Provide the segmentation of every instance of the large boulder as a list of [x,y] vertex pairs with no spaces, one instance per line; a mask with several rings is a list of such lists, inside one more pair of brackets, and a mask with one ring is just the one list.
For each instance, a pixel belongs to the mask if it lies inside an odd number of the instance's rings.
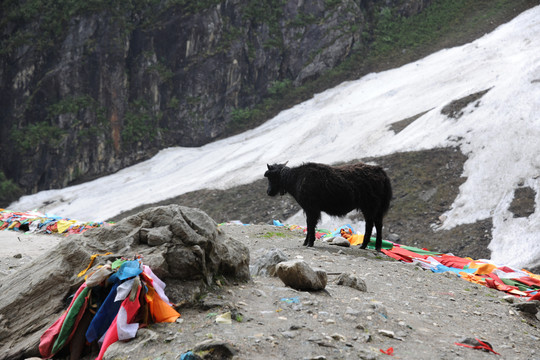
[[289,261],[280,262],[276,267],[276,273],[285,285],[289,286],[297,290],[306,291],[314,291],[323,290],[327,284],[327,275],[325,271],[317,269],[315,270],[310,267],[304,260],[291,260]]
[[112,255],[97,256],[91,270],[109,260],[142,254],[143,263],[151,267],[154,273],[167,283],[166,293],[173,302],[185,299],[213,282],[215,276],[219,276],[232,281],[246,281],[250,279],[249,268],[249,251],[245,245],[223,234],[212,219],[202,211],[176,205],[169,205],[145,210],[121,221],[113,226],[93,229],[83,234],[69,236],[46,254],[3,280],[0,286],[0,359],[16,359],[39,355],[37,347],[41,335],[61,314],[65,308],[67,299],[83,283],[83,277],[76,276],[89,265],[92,255],[112,252]]

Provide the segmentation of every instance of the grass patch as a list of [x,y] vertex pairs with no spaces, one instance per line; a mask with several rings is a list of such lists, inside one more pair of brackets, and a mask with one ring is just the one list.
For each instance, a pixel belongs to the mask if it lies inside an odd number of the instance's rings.
[[281,232],[268,232],[266,233],[261,235],[260,237],[269,239],[277,237],[284,238],[286,237],[286,234]]

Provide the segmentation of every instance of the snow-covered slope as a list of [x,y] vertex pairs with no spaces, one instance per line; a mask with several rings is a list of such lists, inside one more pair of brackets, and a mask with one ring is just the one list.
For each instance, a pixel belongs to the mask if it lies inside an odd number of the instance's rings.
[[[443,50],[418,61],[393,70],[370,74],[356,81],[346,82],[280,114],[254,130],[198,148],[169,148],[158,153],[154,158],[111,175],[83,184],[59,190],[51,190],[24,197],[9,206],[13,209],[22,210],[36,209],[80,220],[102,220],[142,204],[155,202],[202,188],[227,188],[261,178],[268,163],[289,161],[289,166],[308,161],[331,163],[399,152],[459,145],[468,157],[463,176],[468,177],[444,222],[443,229],[493,216],[492,260],[518,266],[540,265],[540,179],[540,5],[526,12],[474,42],[460,47]],[[536,190],[536,212],[526,218],[514,218],[508,210],[514,191],[519,186],[529,186]],[[478,101],[470,104],[459,119],[448,118],[440,110],[452,101],[487,89],[491,89]],[[427,112],[398,134],[390,130],[390,124],[423,112]]]

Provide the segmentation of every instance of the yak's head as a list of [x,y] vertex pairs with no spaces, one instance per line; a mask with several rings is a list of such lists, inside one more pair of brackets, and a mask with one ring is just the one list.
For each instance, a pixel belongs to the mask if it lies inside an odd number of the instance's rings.
[[275,196],[279,193],[283,196],[286,192],[286,191],[282,183],[282,172],[286,165],[286,164],[279,164],[267,165],[268,170],[266,171],[264,175],[268,180],[269,186],[268,184],[267,194],[270,196]]

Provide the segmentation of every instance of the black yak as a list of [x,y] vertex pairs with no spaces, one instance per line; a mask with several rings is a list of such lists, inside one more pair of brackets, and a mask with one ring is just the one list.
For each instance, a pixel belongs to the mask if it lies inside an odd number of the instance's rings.
[[303,245],[310,247],[314,246],[315,236],[315,228],[321,216],[321,211],[333,216],[343,216],[355,209],[362,212],[366,224],[363,243],[360,248],[365,249],[369,243],[373,227],[376,227],[376,249],[380,251],[382,244],[382,234],[383,218],[388,211],[392,195],[390,179],[381,167],[362,163],[332,167],[324,164],[312,163],[306,163],[297,167],[288,168],[285,164],[267,165],[268,169],[264,175],[269,181],[267,192],[268,196],[283,195],[287,193],[291,194],[305,212],[307,224],[307,234]]

